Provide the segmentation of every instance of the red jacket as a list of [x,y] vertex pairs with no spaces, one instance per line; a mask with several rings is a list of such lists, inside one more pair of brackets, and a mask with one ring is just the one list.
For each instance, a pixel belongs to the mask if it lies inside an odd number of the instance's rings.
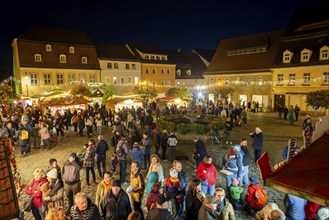
[[256,208],[263,208],[263,206],[256,205],[255,198],[255,191],[262,188],[260,185],[261,184],[257,184],[253,185],[251,184],[248,189],[248,192],[246,196],[246,199],[250,206]]
[[49,181],[47,179],[43,179],[36,181],[38,180],[33,179],[31,183],[30,183],[26,189],[26,194],[30,196],[34,197],[33,202],[34,206],[37,207],[41,207],[42,205],[42,193],[40,189],[40,186]]
[[[200,163],[196,172],[196,175],[202,180],[208,179],[208,186],[211,186],[216,184],[217,178],[217,171],[214,165],[212,164],[208,164]],[[205,170],[206,170],[206,172],[202,172]]]

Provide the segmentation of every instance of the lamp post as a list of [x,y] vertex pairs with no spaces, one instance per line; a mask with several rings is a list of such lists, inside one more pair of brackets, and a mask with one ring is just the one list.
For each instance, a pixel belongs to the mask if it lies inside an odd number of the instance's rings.
[[28,76],[26,76],[24,77],[25,81],[26,85],[25,83],[26,86],[27,96],[29,96],[28,83]]

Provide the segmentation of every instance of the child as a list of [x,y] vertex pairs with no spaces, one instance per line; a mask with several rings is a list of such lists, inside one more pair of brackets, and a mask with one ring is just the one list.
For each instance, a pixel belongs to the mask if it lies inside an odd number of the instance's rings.
[[116,170],[116,168],[118,161],[115,155],[111,155],[110,164],[110,171],[113,175]]
[[232,181],[232,183],[230,187],[230,191],[232,200],[232,204],[234,209],[237,210],[240,208],[240,204],[241,196],[243,189],[237,185],[239,185],[239,180],[235,178],[233,178]]
[[78,154],[79,161],[81,161],[83,165],[84,156],[85,158],[86,149],[88,146],[88,144],[84,144],[83,148],[80,153],[79,151]]
[[166,196],[169,197],[175,198],[179,193],[179,187],[180,183],[178,177],[178,171],[176,169],[172,168],[170,170],[170,175],[166,180],[166,193],[170,195]]

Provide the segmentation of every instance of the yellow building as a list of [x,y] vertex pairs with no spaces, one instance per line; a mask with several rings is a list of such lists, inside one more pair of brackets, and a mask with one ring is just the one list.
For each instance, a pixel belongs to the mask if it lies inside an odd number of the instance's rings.
[[229,86],[234,88],[234,91],[229,101],[231,101],[235,106],[242,105],[247,106],[247,102],[252,102],[259,103],[259,107],[265,111],[271,109],[271,87],[272,73],[271,68],[279,48],[280,39],[284,31],[281,30],[275,31],[223,40],[220,43],[208,67],[203,74],[208,93],[208,99],[215,101],[220,97],[214,97],[213,89],[216,87],[222,87]]
[[141,80],[144,82],[149,83],[153,85],[157,88],[157,93],[165,93],[171,86],[175,86],[175,70],[176,64],[171,58],[166,51],[159,48],[155,46],[142,46],[127,44],[127,48],[138,58],[141,60]]
[[[282,38],[279,50],[272,69],[273,73],[272,82],[272,97],[274,109],[276,111],[279,105],[283,106],[298,105],[302,111],[308,111],[313,110],[312,106],[307,106],[306,101],[306,97],[309,92],[324,89],[329,89],[329,30],[328,14],[320,14],[315,10],[306,9],[297,11],[294,15]],[[312,16],[314,12],[318,16]]]
[[85,84],[90,83],[100,82],[100,70],[95,47],[85,32],[48,28],[35,27],[29,29],[21,35],[13,40],[12,44],[13,52],[13,58],[15,85],[15,90],[17,94],[21,94],[27,96],[37,95],[54,90],[60,90],[69,91],[77,83]]

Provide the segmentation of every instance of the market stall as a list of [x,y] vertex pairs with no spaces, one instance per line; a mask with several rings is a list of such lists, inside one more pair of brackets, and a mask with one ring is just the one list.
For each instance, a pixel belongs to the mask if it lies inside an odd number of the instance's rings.
[[128,99],[120,101],[115,104],[115,110],[118,111],[119,109],[126,108],[130,109],[130,108],[134,107],[136,109],[140,107],[142,108],[143,106],[143,100],[141,99]]
[[47,108],[50,112],[50,114],[54,114],[57,111],[64,113],[65,110],[70,109],[71,111],[75,110],[79,111],[84,110],[87,108],[87,104],[92,101],[85,99],[87,98],[76,96],[71,96],[69,95],[64,97],[48,98],[41,101],[40,102],[40,103],[43,107],[45,110]]

